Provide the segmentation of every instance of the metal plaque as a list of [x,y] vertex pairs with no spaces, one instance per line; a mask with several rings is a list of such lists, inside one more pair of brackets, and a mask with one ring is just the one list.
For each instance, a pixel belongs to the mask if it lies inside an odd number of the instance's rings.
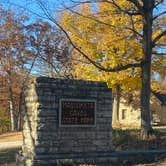
[[60,126],[95,126],[95,122],[96,102],[95,100],[87,100],[69,99],[61,99],[60,102],[60,112],[59,116],[60,121],[59,121]]

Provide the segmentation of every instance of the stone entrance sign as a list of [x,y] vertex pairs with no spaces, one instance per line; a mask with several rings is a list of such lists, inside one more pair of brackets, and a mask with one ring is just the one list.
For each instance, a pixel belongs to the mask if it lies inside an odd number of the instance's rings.
[[59,162],[68,160],[84,162],[91,161],[95,162],[100,156],[108,156],[112,150],[112,130],[111,126],[112,116],[112,93],[105,83],[101,82],[85,81],[58,79],[43,77],[38,77],[29,82],[25,91],[25,109],[23,133],[23,143],[22,150],[17,157],[17,163],[19,166],[23,165],[28,166],[50,166],[55,165]]

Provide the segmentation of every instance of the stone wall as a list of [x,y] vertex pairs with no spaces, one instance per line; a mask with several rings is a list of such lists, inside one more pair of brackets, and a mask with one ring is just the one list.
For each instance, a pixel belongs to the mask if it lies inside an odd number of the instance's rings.
[[[111,91],[106,84],[101,82],[85,81],[70,80],[56,79],[43,77],[39,77],[31,81],[28,85],[28,87],[25,92],[25,100],[26,110],[24,118],[24,126],[23,133],[24,141],[22,149],[22,155],[21,153],[17,159],[20,166],[22,163],[26,165],[48,165],[55,165],[59,159],[74,159],[78,158],[84,161],[85,160],[90,157],[94,160],[98,156],[106,155],[112,151],[112,144],[111,140],[112,134],[112,128],[111,124],[112,118],[112,95]],[[79,127],[65,127],[59,126],[59,101],[64,98],[67,99],[96,100],[96,122],[95,126]]]

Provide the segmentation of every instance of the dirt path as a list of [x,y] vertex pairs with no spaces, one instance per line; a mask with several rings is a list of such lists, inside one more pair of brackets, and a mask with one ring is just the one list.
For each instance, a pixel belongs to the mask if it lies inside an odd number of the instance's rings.
[[23,137],[22,139],[22,132],[10,132],[8,133],[0,134],[0,143],[7,142],[13,142],[18,141],[22,141]]
[[11,132],[9,133],[5,133],[0,135],[0,151],[6,150],[9,149],[21,148],[22,144],[22,132]]

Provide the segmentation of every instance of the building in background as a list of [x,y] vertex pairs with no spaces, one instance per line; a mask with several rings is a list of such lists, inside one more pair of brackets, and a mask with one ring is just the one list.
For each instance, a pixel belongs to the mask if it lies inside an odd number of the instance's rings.
[[[139,107],[140,105],[140,103],[138,95],[135,96],[137,97],[133,97],[132,95],[132,99],[128,99],[127,101],[124,97],[121,97],[119,108],[119,126],[122,128],[136,128],[140,127],[141,123],[141,112]],[[166,125],[166,94],[162,94],[157,92],[153,92],[151,93],[150,106],[152,122],[152,125]]]

